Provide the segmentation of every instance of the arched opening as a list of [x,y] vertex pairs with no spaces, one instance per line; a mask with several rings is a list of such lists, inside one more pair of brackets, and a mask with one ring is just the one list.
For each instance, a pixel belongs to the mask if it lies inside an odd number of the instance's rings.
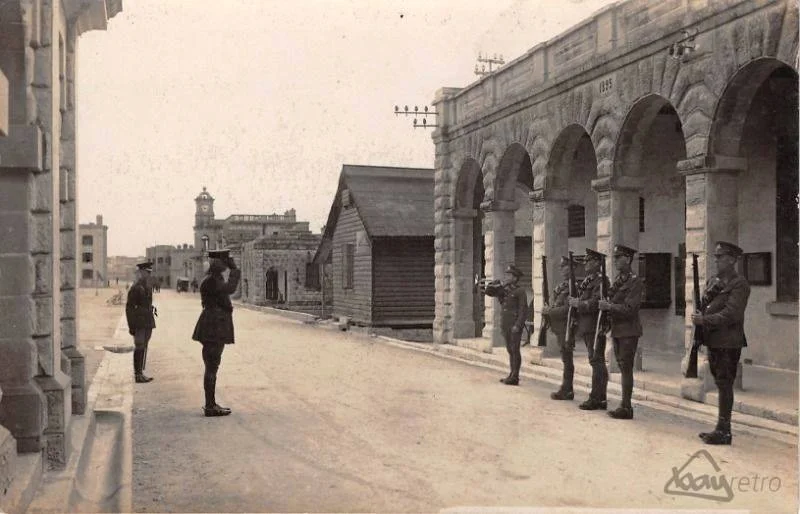
[[558,136],[551,151],[547,169],[548,176],[553,187],[561,192],[559,197],[566,200],[566,204],[561,206],[561,210],[546,229],[549,242],[547,252],[554,273],[559,257],[571,251],[578,255],[585,254],[585,248],[595,248],[597,236],[597,206],[596,195],[590,184],[597,174],[597,158],[591,138],[583,126],[574,124],[565,128]]
[[617,221],[621,227],[614,232],[615,243],[626,244],[639,250],[633,266],[644,280],[645,286],[640,313],[642,324],[646,326],[647,348],[683,355],[685,324],[686,191],[684,179],[677,171],[677,162],[686,159],[686,145],[681,121],[676,111],[666,98],[656,95],[648,95],[638,100],[632,107],[623,124],[615,156],[616,176],[639,177],[640,188],[621,196],[625,215]]
[[267,303],[278,303],[281,295],[279,285],[279,278],[277,268],[271,267],[266,271],[265,294],[265,299]]
[[[524,273],[520,280],[520,285],[526,293],[529,304],[533,297],[532,280],[533,247],[532,242],[532,207],[529,195],[533,187],[532,162],[526,149],[520,143],[512,143],[505,151],[498,166],[495,184],[495,196],[491,214],[492,246],[492,269],[494,278],[502,278],[502,271],[510,264],[514,264]],[[493,345],[505,345],[501,338],[492,335]],[[499,317],[495,324],[499,330]]]
[[728,84],[716,110],[708,152],[722,168],[721,157],[739,158],[742,164],[736,180],[737,211],[732,239],[746,252],[739,269],[751,284],[745,329],[749,340],[758,340],[758,345],[749,345],[747,355],[756,363],[793,369],[797,369],[798,349],[797,337],[798,263],[798,72],[776,59],[758,59],[742,67]]
[[457,178],[454,215],[456,256],[456,313],[455,338],[471,338],[480,336],[485,324],[484,314],[485,298],[478,290],[477,283],[485,273],[484,213],[480,207],[485,195],[482,175],[479,164],[474,159],[469,159],[463,165]]

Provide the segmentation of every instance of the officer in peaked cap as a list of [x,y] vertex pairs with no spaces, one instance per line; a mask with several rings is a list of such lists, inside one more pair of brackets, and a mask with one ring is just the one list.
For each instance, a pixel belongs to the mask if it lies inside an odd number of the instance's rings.
[[505,268],[505,277],[496,294],[501,306],[501,330],[505,341],[510,363],[510,372],[508,376],[500,380],[505,385],[518,385],[522,359],[520,347],[522,330],[527,316],[527,296],[518,283],[523,274],[513,263]]
[[610,417],[617,419],[633,419],[633,411],[631,403],[633,384],[633,369],[639,338],[642,334],[639,312],[644,282],[631,271],[631,265],[637,250],[617,243],[613,250],[613,258],[616,271],[616,278],[609,291],[606,299],[599,302],[598,309],[607,312],[610,320],[611,334],[615,357],[619,365],[621,374],[622,400],[618,408],[608,413]]
[[744,316],[750,293],[750,286],[745,278],[736,273],[736,261],[742,256],[743,250],[735,244],[719,240],[714,247],[714,257],[717,274],[707,281],[702,300],[702,313],[698,312],[692,315],[692,324],[702,327],[704,342],[708,349],[708,360],[711,372],[719,392],[718,411],[718,420],[714,431],[698,434],[706,444],[719,445],[730,445],[732,441],[731,426],[731,416],[734,397],[733,386],[742,349],[747,343],[744,331]]
[[587,348],[589,362],[592,368],[592,385],[589,398],[578,406],[583,410],[605,410],[607,406],[607,394],[608,372],[605,360],[605,350],[606,340],[604,331],[598,334],[597,346],[594,345],[596,323],[598,315],[598,304],[601,298],[601,283],[604,291],[608,290],[608,279],[604,281],[600,272],[601,263],[606,256],[599,252],[586,248],[585,267],[586,276],[578,287],[577,297],[570,297],[568,304],[577,315],[576,336],[582,337]]
[[[216,404],[215,391],[217,374],[225,344],[234,344],[234,328],[232,316],[233,307],[229,296],[237,290],[241,275],[228,249],[209,251],[209,269],[200,286],[201,300],[203,308],[191,338],[203,344],[202,355],[205,366],[204,381],[205,404],[203,408],[204,415],[208,417],[230,415],[231,409]],[[230,270],[227,282],[222,275],[226,268]]]
[[156,308],[152,305],[152,297],[153,289],[151,275],[154,263],[148,261],[137,263],[137,279],[128,291],[126,306],[126,317],[130,333],[134,339],[133,363],[135,383],[146,383],[154,380],[144,375],[148,345],[152,335],[152,331],[155,327]]
[[562,281],[554,288],[550,305],[542,307],[542,315],[548,317],[550,329],[555,334],[563,363],[562,382],[558,391],[551,393],[551,398],[555,400],[572,400],[574,396],[573,386],[574,370],[574,349],[575,345],[574,334],[567,340],[567,322],[569,290],[570,264],[569,257],[562,256],[559,262],[559,269]]

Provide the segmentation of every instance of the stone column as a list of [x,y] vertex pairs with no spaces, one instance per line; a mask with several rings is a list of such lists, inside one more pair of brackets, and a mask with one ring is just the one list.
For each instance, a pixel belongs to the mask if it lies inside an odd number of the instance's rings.
[[[642,186],[642,179],[638,177],[619,176],[617,177],[605,177],[592,181],[592,188],[597,192],[598,198],[597,221],[597,251],[606,255],[606,269],[609,280],[612,284],[616,273],[613,264],[612,253],[614,244],[622,244],[638,249],[639,233],[639,197]],[[609,372],[618,374],[619,368],[613,349],[613,344],[610,335],[607,337],[606,352],[606,359]],[[635,370],[642,371],[642,345],[638,345],[634,366]],[[637,273],[638,261],[635,257],[632,264],[633,271]]]
[[473,242],[475,235],[473,231],[474,221],[478,214],[477,209],[452,209],[450,215],[453,225],[453,242],[454,248],[453,271],[455,279],[453,283],[453,289],[454,339],[465,338],[470,339],[475,337],[475,327],[473,298],[476,293],[473,272],[474,250]]
[[62,121],[60,139],[60,195],[61,294],[60,333],[61,331],[62,371],[71,377],[71,406],[73,414],[84,414],[87,400],[87,393],[85,385],[85,359],[78,349],[78,333],[79,305],[77,300],[78,268],[78,246],[76,180],[77,172],[75,102],[75,48],[74,31],[67,40],[67,48],[63,48],[66,86],[62,91],[67,98],[62,98],[60,111]]
[[67,277],[62,277],[60,233],[60,171],[61,99],[59,50],[61,41],[54,5],[43,3],[41,7],[42,25],[41,38],[37,45],[30,45],[34,48],[32,88],[37,107],[36,124],[42,129],[44,143],[42,171],[33,173],[32,233],[31,250],[37,265],[47,265],[48,275],[44,290],[37,289],[33,297],[35,309],[34,339],[37,345],[39,370],[36,381],[47,397],[47,427],[44,433],[48,468],[61,469],[66,465],[69,447],[66,435],[72,410],[70,377],[62,372],[61,329],[61,283]]
[[[515,252],[514,213],[518,207],[515,202],[501,201],[490,201],[481,204],[481,208],[486,212],[485,223],[485,260],[488,279],[503,279],[504,270],[507,265],[513,263],[515,259]],[[482,334],[484,338],[490,338],[493,347],[505,347],[505,342],[501,331],[499,302],[494,298],[492,302],[487,300],[485,308],[485,319],[486,323]]]
[[[703,157],[678,162],[678,170],[686,178],[686,294],[685,329],[685,353],[681,363],[681,373],[685,376],[693,339],[693,327],[691,316],[695,309],[693,298],[692,254],[698,254],[698,266],[701,295],[707,278],[716,272],[708,257],[716,240],[723,240],[736,243],[738,239],[738,175],[745,167],[745,160],[737,158],[727,158],[716,156],[716,162],[722,161],[723,167],[707,167],[707,160]],[[683,397],[703,402],[707,391],[715,388],[705,352],[698,355],[698,378],[683,378],[681,393]],[[742,379],[742,369],[740,361],[737,376],[736,387],[741,389]]]
[[568,191],[555,187],[553,178],[536,177],[534,184],[535,189],[529,194],[533,204],[533,232],[532,236],[534,261],[533,273],[534,333],[532,339],[532,363],[542,364],[542,358],[559,356],[559,350],[555,336],[551,333],[547,333],[547,346],[538,348],[539,330],[541,326],[541,309],[544,304],[543,276],[541,262],[542,256],[547,256],[547,276],[550,293],[561,279],[558,271],[560,257],[568,253]]

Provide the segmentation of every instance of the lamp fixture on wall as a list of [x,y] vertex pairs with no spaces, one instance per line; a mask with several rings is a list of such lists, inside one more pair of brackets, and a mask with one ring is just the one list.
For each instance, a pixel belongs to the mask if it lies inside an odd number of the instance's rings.
[[698,29],[686,30],[685,29],[680,32],[685,36],[681,40],[670,45],[669,50],[669,54],[671,58],[684,62],[695,52],[699,49],[695,39],[698,33]]

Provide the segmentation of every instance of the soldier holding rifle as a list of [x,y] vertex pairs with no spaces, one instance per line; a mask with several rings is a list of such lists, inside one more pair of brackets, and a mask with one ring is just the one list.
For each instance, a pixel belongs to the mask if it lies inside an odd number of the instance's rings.
[[577,314],[576,336],[582,337],[587,348],[589,361],[592,368],[592,386],[589,398],[578,406],[583,410],[605,410],[607,406],[607,395],[608,372],[604,355],[606,342],[605,333],[599,333],[595,339],[596,325],[599,310],[598,305],[601,295],[601,288],[608,290],[608,281],[600,274],[600,267],[606,256],[603,254],[587,248],[585,264],[586,276],[578,288],[578,297],[570,297],[568,304]]
[[607,300],[603,299],[597,304],[601,312],[607,312],[610,319],[611,334],[615,356],[619,365],[621,374],[622,398],[620,406],[616,409],[608,413],[610,417],[617,419],[633,419],[633,412],[631,401],[634,380],[633,373],[634,362],[639,338],[642,334],[642,328],[639,317],[639,311],[644,284],[642,280],[631,272],[631,266],[636,250],[622,245],[615,245],[613,253],[615,267],[617,271],[616,279],[609,292]]
[[501,306],[501,328],[510,360],[510,374],[499,381],[508,385],[518,385],[522,359],[520,350],[521,334],[526,319],[527,309],[527,297],[524,291],[518,284],[520,278],[524,275],[513,263],[505,269],[505,281],[494,280],[485,284],[483,288],[486,295],[497,298]]
[[743,253],[742,249],[731,243],[720,241],[715,246],[714,257],[718,273],[707,282],[699,312],[692,314],[692,323],[702,331],[704,344],[708,347],[708,357],[710,368],[719,392],[717,424],[713,432],[700,433],[699,437],[707,444],[718,445],[730,445],[732,441],[731,426],[731,416],[734,397],[733,386],[742,349],[747,344],[744,329],[744,316],[750,292],[750,287],[746,279],[736,273],[736,263]]
[[573,333],[568,335],[567,325],[568,307],[567,301],[570,295],[570,291],[574,291],[574,275],[571,264],[571,252],[569,257],[561,257],[559,270],[563,281],[553,290],[553,301],[551,305],[545,305],[542,310],[542,317],[546,316],[549,320],[549,325],[556,337],[562,360],[563,368],[562,383],[558,391],[551,393],[551,398],[555,400],[572,400],[574,396],[573,386],[574,368],[574,361],[573,357],[575,342]]
[[155,325],[156,309],[152,304],[153,284],[151,277],[153,262],[148,261],[137,264],[137,279],[128,292],[126,304],[126,318],[130,334],[134,339],[134,345],[133,362],[135,383],[148,383],[154,379],[143,374],[146,364],[146,357],[148,345]]

